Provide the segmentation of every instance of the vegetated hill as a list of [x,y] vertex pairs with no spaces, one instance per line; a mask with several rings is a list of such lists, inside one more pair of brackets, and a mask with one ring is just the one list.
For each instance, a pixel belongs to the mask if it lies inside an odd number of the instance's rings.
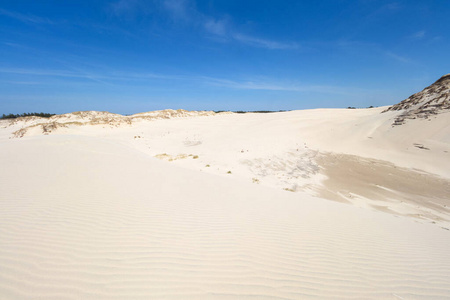
[[413,95],[397,104],[390,107],[382,112],[391,111],[403,111],[394,121],[393,125],[403,125],[406,119],[426,119],[433,115],[436,115],[441,113],[450,112],[450,74],[448,74],[443,76],[437,81],[420,92]]
[[[130,116],[125,116],[108,112],[90,111],[83,111],[70,113],[59,115],[54,115],[48,118],[44,118],[32,116],[21,117],[4,121],[9,121],[8,126],[19,125],[21,128],[13,133],[13,137],[23,137],[31,130],[39,129],[36,131],[45,134],[49,134],[59,128],[66,128],[70,126],[99,125],[104,125],[112,127],[117,127],[121,125],[130,125],[134,122],[176,118],[180,118],[204,116],[212,116],[218,114],[211,111],[188,111],[181,109],[175,110],[168,109],[164,110],[135,114]],[[222,114],[226,114],[230,112],[223,112]]]

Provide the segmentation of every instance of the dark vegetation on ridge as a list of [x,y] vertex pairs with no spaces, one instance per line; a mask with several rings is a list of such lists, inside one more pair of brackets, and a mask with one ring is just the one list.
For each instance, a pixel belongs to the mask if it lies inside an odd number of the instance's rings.
[[21,117],[37,116],[38,117],[48,118],[55,115],[55,114],[46,113],[40,112],[42,113],[38,113],[34,112],[35,113],[31,113],[13,114],[9,114],[7,115],[3,114],[0,118],[1,119],[13,119]]

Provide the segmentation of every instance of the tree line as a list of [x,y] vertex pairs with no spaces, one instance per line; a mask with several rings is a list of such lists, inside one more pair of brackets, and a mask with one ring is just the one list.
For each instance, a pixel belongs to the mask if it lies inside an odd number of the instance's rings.
[[13,119],[21,117],[37,116],[38,117],[48,118],[55,115],[55,114],[46,113],[40,112],[42,113],[38,113],[34,112],[35,113],[31,113],[13,114],[9,114],[7,115],[3,114],[0,118],[1,119]]

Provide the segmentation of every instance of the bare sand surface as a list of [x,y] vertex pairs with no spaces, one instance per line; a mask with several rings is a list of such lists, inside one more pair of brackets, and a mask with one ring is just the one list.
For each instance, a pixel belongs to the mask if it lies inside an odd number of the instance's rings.
[[354,110],[327,109],[266,114],[221,114],[173,111],[141,114],[139,118],[94,112],[74,114],[48,120],[31,119],[0,123],[0,299],[450,299],[450,213],[448,209],[450,169],[450,129],[448,114],[435,115],[431,120],[414,120],[399,126],[391,126],[399,112],[380,113],[384,108]]
[[450,180],[431,174],[398,167],[389,162],[342,154],[323,154],[317,157],[318,164],[322,167],[323,172],[327,177],[323,186],[317,189],[323,198],[351,203],[358,206],[371,207],[395,214],[411,216],[416,218],[433,220],[437,222],[447,221],[450,210]]

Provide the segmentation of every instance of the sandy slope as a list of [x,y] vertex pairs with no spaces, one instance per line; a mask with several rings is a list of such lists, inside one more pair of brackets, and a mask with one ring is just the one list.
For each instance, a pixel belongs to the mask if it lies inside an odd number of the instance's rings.
[[[182,111],[140,114],[138,118],[123,118],[113,114],[93,112],[64,115],[42,126],[37,119],[0,122],[0,279],[0,299],[247,299],[340,299],[450,299],[450,180],[450,122],[446,113],[392,127],[398,112],[379,113],[385,108],[354,110],[313,110],[266,114],[198,114]],[[353,203],[348,205],[321,198]]]
[[[291,191],[305,191],[312,195],[371,208],[428,221],[450,228],[450,121],[446,112],[428,119],[418,119],[399,126],[392,125],[399,112],[393,111],[381,113],[385,108],[352,110],[346,109],[322,109],[266,114],[239,114],[217,115],[202,112],[197,118],[195,112],[167,111],[134,115],[126,122],[112,114],[93,112],[53,118],[61,124],[47,132],[29,121],[20,121],[6,128],[4,137],[16,136],[11,132],[25,132],[24,138],[43,134],[93,136],[129,147],[179,166],[213,174],[230,177],[244,181]],[[89,115],[93,116],[95,123],[89,122]],[[134,116],[145,116],[151,119],[138,118]],[[80,126],[79,121],[88,125]]]
[[61,135],[3,141],[0,148],[0,159],[4,172],[0,172],[0,215],[0,294],[2,299],[302,299],[310,298],[331,299],[444,299],[450,297],[450,269],[449,232],[433,225],[417,223],[413,220],[311,197],[303,193],[293,193],[177,167],[111,141],[90,137],[78,137]]

